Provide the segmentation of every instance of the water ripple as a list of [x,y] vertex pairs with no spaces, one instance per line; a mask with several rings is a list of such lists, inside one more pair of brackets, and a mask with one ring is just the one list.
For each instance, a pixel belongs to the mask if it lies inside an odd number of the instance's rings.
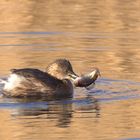
[[[59,104],[63,104],[67,105],[70,104],[74,104],[77,106],[85,106],[93,104],[97,101],[98,102],[103,102],[101,103],[119,101],[131,99],[136,99],[140,98],[139,90],[140,92],[139,86],[140,82],[126,81],[117,80],[105,79],[104,78],[97,81],[96,87],[90,90],[86,90],[84,91],[88,93],[82,93],[84,94],[84,98],[80,96],[81,94],[80,90],[76,90],[78,91],[75,93],[77,96],[72,99],[68,99],[57,101],[34,101],[29,101],[29,99],[26,103],[25,101],[19,102],[20,100],[11,99],[7,98],[1,98],[0,101],[0,108],[6,108],[10,109],[17,108],[46,108],[44,109],[48,108],[48,104],[50,105]],[[0,84],[0,88],[2,91],[2,84]],[[128,86],[124,87],[124,84]],[[79,94],[79,96],[77,95]]]

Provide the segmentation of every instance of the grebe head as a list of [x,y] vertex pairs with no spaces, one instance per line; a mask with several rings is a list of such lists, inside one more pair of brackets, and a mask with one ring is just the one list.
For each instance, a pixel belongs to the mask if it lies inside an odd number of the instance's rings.
[[74,72],[71,64],[68,60],[64,59],[58,59],[56,60],[52,63],[49,65],[48,66],[46,69],[46,72],[55,77],[59,79],[66,79],[73,80],[77,78],[78,77]]

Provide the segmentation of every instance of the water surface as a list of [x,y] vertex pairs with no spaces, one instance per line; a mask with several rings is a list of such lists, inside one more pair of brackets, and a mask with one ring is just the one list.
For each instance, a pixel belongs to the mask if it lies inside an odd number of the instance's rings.
[[[68,99],[47,101],[43,100],[20,100],[0,97],[0,136],[1,140],[44,140],[48,139],[57,140],[80,140],[86,140],[136,140],[140,139],[140,73],[140,24],[140,14],[139,10],[140,4],[140,0],[109,0],[89,0],[65,1],[61,0],[57,1],[51,0],[44,1],[28,0],[22,1],[14,0],[12,1],[2,0],[0,7],[0,67],[0,78],[4,78],[8,76],[10,68],[19,68],[30,67],[37,68],[44,70],[49,63],[58,58],[66,58],[70,60],[76,73],[81,74],[90,72],[95,67],[99,67],[102,76],[98,79],[94,88],[89,90],[82,88],[75,88],[74,98]],[[0,90],[2,90],[3,85],[0,83]]]

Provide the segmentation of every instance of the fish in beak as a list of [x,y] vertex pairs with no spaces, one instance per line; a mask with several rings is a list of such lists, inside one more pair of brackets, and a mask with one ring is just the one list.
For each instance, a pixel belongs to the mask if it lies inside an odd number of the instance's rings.
[[94,70],[90,73],[86,75],[79,77],[77,77],[74,81],[74,85],[77,87],[87,87],[95,82],[98,77],[100,76],[100,72],[98,68],[94,68],[96,69]]

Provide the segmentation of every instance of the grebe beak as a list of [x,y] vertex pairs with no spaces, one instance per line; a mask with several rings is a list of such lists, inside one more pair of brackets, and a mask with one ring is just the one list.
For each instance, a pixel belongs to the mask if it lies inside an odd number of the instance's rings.
[[77,77],[80,77],[78,75],[73,72],[70,72],[68,75],[70,78],[71,79],[74,81]]

